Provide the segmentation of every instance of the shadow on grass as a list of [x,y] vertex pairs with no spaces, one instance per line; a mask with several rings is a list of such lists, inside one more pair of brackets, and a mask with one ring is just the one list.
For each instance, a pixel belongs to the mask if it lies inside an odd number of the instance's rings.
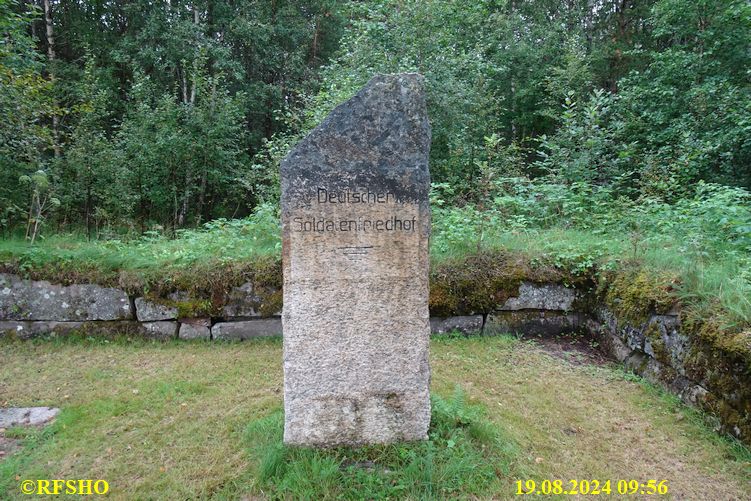
[[516,459],[519,455],[518,445],[484,420],[484,408],[468,403],[463,391],[457,388],[450,399],[431,396],[432,412],[428,441],[325,449],[286,446],[282,443],[283,427],[283,414],[281,410],[252,423],[246,431],[245,439],[255,464],[255,488],[269,498],[302,499],[377,499],[392,498],[425,499],[472,498],[510,490],[514,478],[524,476]]

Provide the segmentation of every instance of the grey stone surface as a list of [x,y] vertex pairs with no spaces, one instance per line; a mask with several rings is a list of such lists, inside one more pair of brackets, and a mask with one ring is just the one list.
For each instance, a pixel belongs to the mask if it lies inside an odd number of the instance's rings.
[[146,336],[153,339],[165,340],[177,338],[178,323],[174,321],[156,321],[154,322],[146,322],[142,323]]
[[261,299],[255,295],[252,283],[246,283],[239,287],[234,287],[230,292],[227,298],[221,314],[225,317],[253,317],[258,315],[257,307]]
[[41,336],[56,335],[65,335],[71,332],[76,331],[88,336],[102,336],[123,335],[163,339],[167,339],[176,337],[177,322],[172,321],[150,322],[140,322],[133,320],[120,320],[114,321],[63,322],[43,321],[0,321],[0,337],[6,336],[21,339],[29,339]]
[[614,314],[607,308],[603,306],[598,306],[595,310],[592,320],[602,328],[602,329],[615,334],[618,328],[618,323],[616,318]]
[[282,322],[280,318],[267,318],[260,319],[230,322],[221,322],[217,323],[211,328],[212,338],[216,340],[244,340],[259,337],[282,335]]
[[289,444],[331,446],[341,444],[381,443],[426,438],[430,417],[429,383],[428,242],[430,227],[428,196],[430,185],[428,166],[430,131],[421,76],[413,74],[376,75],[356,96],[339,106],[288,154],[281,164],[284,295],[284,370],[285,442]]
[[[680,321],[678,317],[670,315],[653,315],[650,320],[650,324],[656,324],[660,335],[661,346],[669,356],[669,364],[682,375],[686,375],[685,364],[690,344],[689,338],[680,332]],[[652,341],[649,345],[652,357],[655,355]],[[645,351],[647,351],[648,338],[645,342]]]
[[706,389],[699,385],[691,385],[686,388],[681,395],[682,400],[687,403],[691,405],[697,406],[701,404],[707,397],[709,393]]
[[643,351],[644,350],[645,334],[645,325],[636,326],[626,325],[620,330],[620,336],[631,349]]
[[450,333],[456,331],[466,334],[480,333],[483,326],[483,315],[474,315],[472,316],[461,316],[442,318],[434,317],[430,319],[431,334],[439,334]]
[[8,428],[14,426],[38,426],[46,424],[55,418],[60,411],[59,409],[47,407],[28,407],[26,408],[0,408],[0,428]]
[[211,318],[205,317],[182,317],[178,319],[181,324],[189,324],[195,326],[205,327],[207,328],[211,327]]
[[142,297],[135,298],[136,315],[138,320],[143,322],[167,320],[173,320],[177,318],[178,313],[176,308],[150,301]]
[[7,320],[83,321],[90,320],[117,320],[133,318],[128,296],[124,291],[114,288],[109,288],[91,284],[77,284],[66,286],[52,284],[46,281],[30,281],[11,274],[0,274],[0,319]]
[[12,337],[18,339],[30,339],[35,337],[53,334],[62,335],[80,329],[84,326],[84,322],[63,322],[41,321],[0,321],[0,337],[5,336]]
[[188,340],[197,339],[211,339],[211,330],[208,326],[199,324],[185,323],[181,323],[179,329],[179,338]]
[[623,341],[617,336],[609,332],[602,332],[598,337],[603,340],[603,344],[607,352],[620,362],[624,362],[631,354],[633,350],[623,343]]
[[520,311],[500,311],[489,314],[482,333],[492,335],[509,333],[514,334],[550,336],[577,331],[583,324],[582,316],[577,313],[567,313],[555,311],[533,311],[524,310]]
[[538,284],[527,282],[523,282],[519,288],[519,296],[510,298],[498,309],[504,311],[514,311],[531,309],[537,310],[571,311],[574,302],[577,296],[576,290],[572,289],[556,284]]

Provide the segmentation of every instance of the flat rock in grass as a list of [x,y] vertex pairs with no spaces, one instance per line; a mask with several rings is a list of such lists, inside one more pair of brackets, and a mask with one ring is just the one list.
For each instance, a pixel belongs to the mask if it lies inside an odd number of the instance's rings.
[[133,318],[128,295],[120,289],[103,287],[93,284],[76,284],[68,286],[52,284],[46,281],[30,281],[11,274],[0,274],[0,318],[7,320],[66,321],[120,320]]
[[269,318],[267,319],[261,319],[231,322],[220,322],[215,324],[211,330],[213,339],[218,340],[245,340],[260,337],[276,336],[282,334],[282,323],[280,318]]
[[47,424],[55,418],[60,411],[58,408],[42,407],[27,407],[25,408],[0,408],[0,428],[9,428],[15,426],[38,426]]
[[142,297],[135,298],[136,315],[138,320],[143,322],[152,321],[173,320],[177,318],[178,314],[177,308],[150,301]]
[[313,446],[376,443],[426,439],[430,416],[429,384],[428,241],[431,227],[428,200],[430,185],[428,165],[430,134],[422,76],[415,74],[377,75],[350,100],[339,106],[288,154],[281,164],[283,257],[284,391],[285,420],[284,441],[289,444]]

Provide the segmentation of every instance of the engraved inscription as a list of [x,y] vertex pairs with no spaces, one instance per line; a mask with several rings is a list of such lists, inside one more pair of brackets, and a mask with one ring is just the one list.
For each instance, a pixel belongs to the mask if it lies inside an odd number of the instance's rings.
[[317,203],[363,204],[404,203],[396,194],[389,192],[373,192],[366,188],[356,190],[330,191],[325,188],[319,187],[317,191]]
[[384,204],[392,206],[397,210],[405,206],[405,202],[400,199],[394,193],[375,191],[365,188],[354,190],[333,191],[318,186],[316,204],[306,197],[307,210],[317,215],[299,216],[292,218],[292,232],[301,232],[323,233],[350,232],[364,233],[375,232],[416,232],[417,217],[405,218],[394,215],[383,218],[374,218],[370,216],[331,217],[321,216],[333,209],[330,204],[350,205],[354,208],[363,204]]
[[316,232],[320,233],[329,232],[385,232],[394,231],[415,232],[417,218],[405,219],[401,219],[396,216],[389,218],[372,220],[361,216],[356,219],[331,219],[311,217],[309,218],[297,217],[293,218],[294,225],[292,231],[301,232]]

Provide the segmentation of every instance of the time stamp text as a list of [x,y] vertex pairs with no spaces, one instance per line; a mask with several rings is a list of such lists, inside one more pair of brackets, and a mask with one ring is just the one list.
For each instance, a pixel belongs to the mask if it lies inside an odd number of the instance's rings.
[[642,482],[635,480],[619,480],[615,481],[607,480],[562,480],[558,479],[537,481],[531,480],[516,480],[516,495],[611,495],[615,494],[626,495],[668,495],[668,480],[649,480]]

